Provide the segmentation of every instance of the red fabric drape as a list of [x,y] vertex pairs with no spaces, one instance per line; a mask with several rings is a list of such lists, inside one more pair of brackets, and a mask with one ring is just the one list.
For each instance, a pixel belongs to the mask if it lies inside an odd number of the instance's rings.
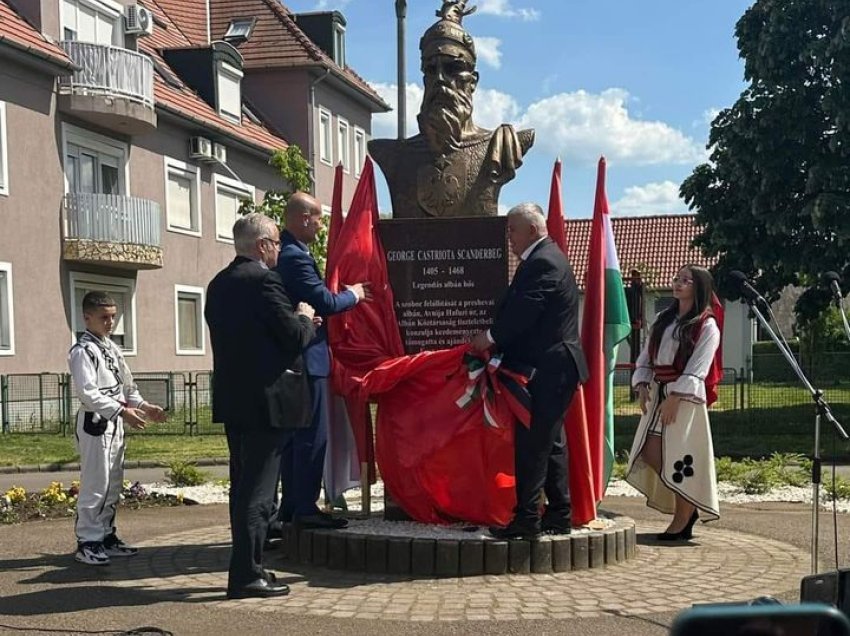
[[[590,457],[587,424],[587,414],[585,406],[584,387],[579,385],[565,417],[569,474],[569,486],[572,508],[572,519],[578,525],[586,523],[596,517],[596,500],[593,475]],[[566,254],[566,242],[565,225],[563,213],[561,185],[561,161],[556,161],[553,171],[547,221],[547,229],[550,236]]]
[[718,399],[717,385],[722,381],[723,375],[722,350],[722,338],[725,316],[725,312],[722,302],[715,293],[712,293],[712,311],[719,330],[721,335],[721,341],[715,353],[714,359],[705,380],[706,390],[706,402],[709,407]]

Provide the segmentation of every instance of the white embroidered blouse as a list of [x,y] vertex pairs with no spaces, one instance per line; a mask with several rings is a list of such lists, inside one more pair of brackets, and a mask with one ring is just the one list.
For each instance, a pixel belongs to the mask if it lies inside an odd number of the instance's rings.
[[[714,318],[709,318],[704,323],[693,352],[686,364],[682,375],[675,381],[668,384],[668,394],[675,394],[686,400],[698,403],[706,402],[705,381],[721,339],[721,335]],[[672,365],[679,347],[679,340],[675,332],[678,321],[673,321],[664,331],[655,360],[656,365]],[[632,381],[633,388],[643,383],[649,384],[653,381],[654,371],[649,353],[649,337],[646,342],[638,359]]]

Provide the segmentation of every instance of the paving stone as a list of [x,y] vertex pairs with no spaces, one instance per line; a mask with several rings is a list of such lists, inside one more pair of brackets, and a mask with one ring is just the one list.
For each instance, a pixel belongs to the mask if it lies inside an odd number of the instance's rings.
[[371,536],[366,538],[366,571],[373,573],[387,573],[388,559],[387,553],[388,549],[386,537],[378,536]]
[[409,574],[411,571],[411,539],[407,538],[393,538],[388,539],[388,572],[392,574]]
[[432,576],[435,572],[436,546],[435,540],[429,539],[413,539],[411,546],[411,573],[418,576]]
[[509,556],[508,571],[514,574],[528,574],[531,570],[531,551],[530,542],[525,540],[512,540],[508,542],[509,544]]
[[342,533],[331,533],[328,539],[328,566],[332,569],[345,569],[346,565],[347,547],[346,535]]
[[530,542],[531,552],[531,564],[530,562],[531,571],[535,573],[549,573],[553,572],[552,541],[548,540],[536,541]]
[[590,550],[589,555],[589,563],[590,567],[596,569],[605,567],[605,559],[604,548],[605,550],[604,536],[600,533],[591,533],[589,536],[589,546]]
[[571,554],[572,570],[581,570],[589,568],[590,563],[589,546],[589,540],[587,534],[581,535],[573,535],[571,538],[571,544],[572,550]]
[[480,540],[460,541],[460,565],[459,572],[461,576],[476,576],[484,574],[484,542]]
[[437,576],[457,576],[459,569],[459,541],[455,540],[440,540],[436,542],[435,551],[435,572]]

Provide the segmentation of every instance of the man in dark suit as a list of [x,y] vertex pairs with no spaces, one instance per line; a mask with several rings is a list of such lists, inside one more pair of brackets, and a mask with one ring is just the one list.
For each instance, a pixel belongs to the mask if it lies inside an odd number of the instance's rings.
[[[508,235],[512,250],[520,259],[520,264],[505,295],[497,307],[491,329],[476,335],[471,343],[474,350],[481,352],[494,348],[502,353],[505,363],[532,367],[534,371],[528,388],[531,396],[531,421],[529,429],[518,423],[515,430],[515,463],[517,503],[511,523],[503,528],[491,528],[491,533],[498,538],[535,538],[543,531],[551,533],[569,533],[571,526],[563,418],[577,385],[587,378],[588,371],[578,334],[578,290],[571,267],[561,250],[548,236],[545,217],[540,207],[534,204],[521,204],[510,210],[507,217]],[[541,523],[538,505],[541,488],[545,491],[548,503]]]
[[[304,363],[309,382],[312,405],[312,418],[310,427],[293,431],[284,442],[281,463],[282,501],[277,518],[283,523],[292,521],[303,527],[324,528],[341,528],[347,526],[347,520],[333,517],[319,510],[316,504],[320,493],[328,437],[330,357],[325,326],[320,326],[315,337],[303,351]],[[308,245],[314,242],[323,223],[321,206],[317,200],[306,193],[299,192],[292,195],[286,204],[285,229],[281,236],[281,247],[277,268],[289,297],[295,302],[306,302],[314,308],[317,315],[323,318],[352,309],[358,302],[367,301],[371,298],[369,283],[363,283],[347,286],[344,291],[334,294],[325,286],[315,260],[310,253]]]
[[301,351],[315,333],[312,308],[303,304],[295,311],[278,274],[273,270],[280,248],[279,231],[272,219],[255,212],[237,220],[233,229],[236,258],[212,280],[207,289],[205,316],[210,332],[213,354],[213,421],[224,423],[230,455],[230,515],[232,544],[227,593],[229,599],[286,595],[290,589],[262,567],[262,548],[273,512],[273,494],[276,487],[282,441],[287,429],[309,425],[309,391],[302,368]]

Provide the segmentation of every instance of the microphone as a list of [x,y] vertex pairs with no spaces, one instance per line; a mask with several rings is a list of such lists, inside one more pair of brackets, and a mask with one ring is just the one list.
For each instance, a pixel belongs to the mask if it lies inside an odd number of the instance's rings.
[[832,292],[834,300],[840,305],[842,301],[843,297],[840,287],[841,278],[838,273],[832,271],[828,271],[823,274],[822,279],[825,284],[828,285]]
[[753,304],[762,311],[767,311],[769,308],[767,301],[762,297],[752,284],[744,273],[738,270],[733,270],[729,272],[729,276],[735,283],[742,296],[749,304]]

